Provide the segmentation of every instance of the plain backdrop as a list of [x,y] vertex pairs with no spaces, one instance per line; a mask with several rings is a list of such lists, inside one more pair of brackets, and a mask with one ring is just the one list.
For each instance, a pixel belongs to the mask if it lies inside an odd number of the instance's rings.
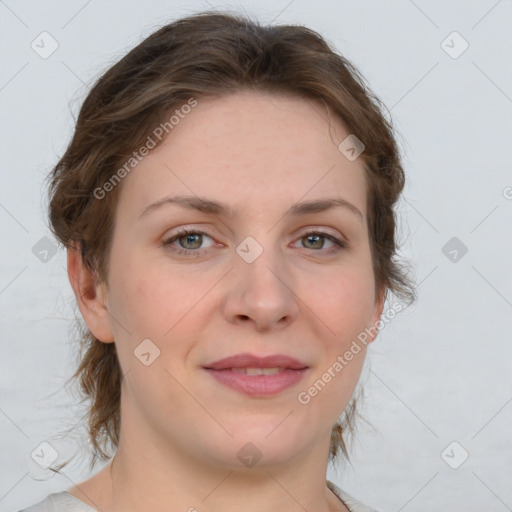
[[[1,140],[0,173],[1,273],[0,277],[1,335],[0,420],[0,512],[13,512],[89,477],[87,459],[79,457],[60,477],[38,466],[31,455],[46,441],[59,452],[59,463],[84,447],[83,406],[64,383],[74,370],[76,345],[73,341],[74,298],[67,279],[65,252],[55,246],[46,224],[44,178],[66,147],[73,130],[73,117],[93,80],[157,27],[190,13],[214,8],[248,13],[264,22],[303,24],[319,32],[360,69],[374,92],[387,106],[401,147],[407,176],[405,195],[399,205],[401,256],[410,263],[418,284],[418,301],[386,325],[370,349],[361,381],[366,397],[363,413],[372,426],[362,422],[352,449],[352,465],[329,470],[328,477],[363,502],[384,511],[469,511],[504,512],[512,509],[512,163],[512,0],[449,1],[325,1],[287,0],[222,3],[214,1],[0,1],[0,9],[2,59],[0,69]],[[45,51],[56,50],[49,56],[34,44],[45,36]],[[79,426],[66,435],[66,428]]]

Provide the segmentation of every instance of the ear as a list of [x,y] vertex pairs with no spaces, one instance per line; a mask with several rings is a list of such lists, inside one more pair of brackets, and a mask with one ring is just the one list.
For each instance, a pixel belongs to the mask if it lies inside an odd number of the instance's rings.
[[378,327],[376,326],[382,314],[384,306],[386,295],[386,289],[384,288],[376,298],[375,301],[374,308],[371,319],[371,325],[369,329],[370,333],[367,340],[367,343],[370,343],[374,341],[378,334]]
[[81,254],[80,245],[70,246],[67,251],[67,266],[69,280],[72,287],[81,313],[89,329],[97,339],[106,343],[112,343],[114,339],[110,323],[110,316],[107,307],[107,300],[105,287],[97,283],[97,276],[84,265]]

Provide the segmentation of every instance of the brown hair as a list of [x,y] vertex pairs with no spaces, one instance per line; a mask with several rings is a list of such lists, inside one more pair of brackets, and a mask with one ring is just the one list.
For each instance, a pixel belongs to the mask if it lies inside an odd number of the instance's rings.
[[[341,118],[348,131],[364,143],[363,159],[367,185],[368,229],[377,294],[390,291],[410,304],[415,300],[414,288],[405,267],[395,261],[396,252],[394,207],[404,187],[404,175],[391,124],[382,114],[382,103],[373,94],[356,68],[342,56],[336,53],[318,33],[301,26],[263,26],[242,16],[203,12],[168,24],[154,32],[103,74],[92,87],[79,112],[73,137],[64,154],[49,174],[49,218],[52,232],[66,248],[78,247],[85,265],[97,275],[98,283],[107,281],[108,258],[113,231],[113,219],[121,183],[99,200],[93,192],[104,185],[146,140],[153,129],[190,98],[215,97],[245,90],[292,94],[319,101]],[[81,393],[91,401],[88,410],[88,432],[93,451],[92,467],[97,459],[104,460],[112,458],[107,446],[118,447],[120,428],[120,396],[122,373],[118,362],[115,343],[101,343],[83,324],[80,328],[80,344],[79,366],[71,378],[79,378]],[[349,460],[343,432],[352,433],[356,408],[354,398],[331,431],[330,459],[335,461],[340,450]]]

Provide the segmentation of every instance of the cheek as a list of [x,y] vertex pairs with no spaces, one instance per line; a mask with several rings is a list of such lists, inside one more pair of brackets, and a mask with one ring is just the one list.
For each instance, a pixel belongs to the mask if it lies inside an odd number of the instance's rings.
[[127,330],[147,336],[162,337],[173,325],[178,319],[184,315],[194,301],[198,301],[200,282],[186,279],[183,273],[159,266],[155,261],[133,253],[130,257],[117,258],[120,263],[113,268],[111,273],[112,293],[112,310],[120,320],[123,319],[127,324]]
[[315,313],[310,317],[315,319],[313,323],[316,337],[322,340],[318,365],[307,386],[300,388],[310,397],[312,410],[322,410],[318,414],[328,417],[334,422],[341,413],[351,397],[359,379],[364,362],[366,351],[366,345],[357,338],[370,323],[373,310],[373,276],[371,270],[362,262],[338,267],[320,279],[318,275],[313,279],[308,279],[302,290],[304,301]]
[[338,343],[342,343],[357,334],[367,326],[373,312],[374,290],[372,271],[367,268],[354,266],[338,273],[334,273],[327,279],[323,279],[321,286],[316,284],[315,288],[308,288],[311,290],[308,301],[312,304],[314,309],[338,339]]
[[[154,405],[160,400],[181,391],[171,375],[182,381],[183,363],[190,348],[187,338],[194,339],[195,322],[193,304],[198,302],[195,291],[188,290],[181,277],[163,279],[162,274],[153,268],[133,265],[133,271],[128,264],[123,267],[126,272],[122,271],[112,279],[115,289],[112,312],[116,319],[112,323],[120,362],[124,373],[130,373],[129,385],[131,394],[136,395],[141,400],[150,392],[155,395],[154,400],[150,401]],[[144,354],[149,354],[145,360],[148,364],[144,363]]]

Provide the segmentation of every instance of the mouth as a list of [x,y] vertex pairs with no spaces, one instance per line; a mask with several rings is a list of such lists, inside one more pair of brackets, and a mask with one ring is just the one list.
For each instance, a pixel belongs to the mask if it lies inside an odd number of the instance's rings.
[[263,357],[258,357],[247,354],[239,354],[239,355],[223,359],[203,367],[218,383],[249,396],[261,398],[275,395],[299,383],[309,369],[308,365],[294,358],[282,355],[278,355]]
[[232,368],[221,370],[204,369],[215,379],[216,382],[241,393],[252,397],[261,398],[276,395],[287,389],[297,385],[303,378],[309,369],[307,368],[296,370],[288,368]]

